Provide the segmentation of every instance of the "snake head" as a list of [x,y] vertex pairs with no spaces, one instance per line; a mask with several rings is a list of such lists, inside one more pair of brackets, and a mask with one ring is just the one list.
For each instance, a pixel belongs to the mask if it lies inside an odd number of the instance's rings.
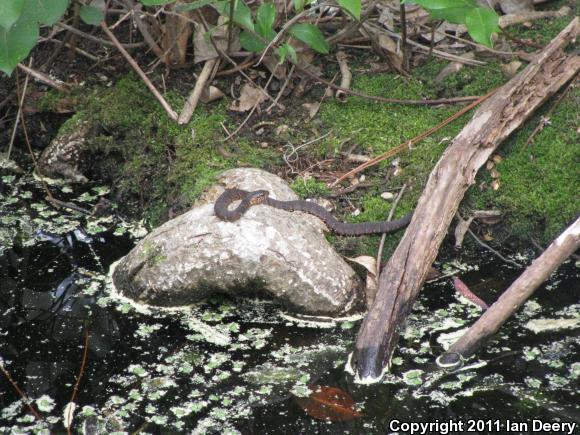
[[266,190],[258,190],[251,192],[249,195],[250,204],[255,205],[263,203],[268,197],[270,193]]

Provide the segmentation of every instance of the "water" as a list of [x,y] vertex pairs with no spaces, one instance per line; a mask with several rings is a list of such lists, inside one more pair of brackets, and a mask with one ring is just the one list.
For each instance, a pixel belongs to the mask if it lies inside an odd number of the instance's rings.
[[[449,429],[473,429],[473,434],[507,430],[507,424],[526,423],[531,430],[533,421],[580,423],[578,390],[580,374],[579,349],[579,267],[571,261],[566,262],[484,349],[459,372],[447,373],[437,370],[432,361],[442,350],[445,336],[466,327],[480,315],[480,310],[458,299],[449,279],[426,285],[410,317],[395,354],[393,370],[380,385],[360,386],[343,369],[360,323],[344,323],[324,330],[293,324],[280,315],[282,309],[267,301],[241,300],[215,297],[187,312],[139,308],[111,293],[108,266],[129,251],[135,240],[143,234],[139,226],[126,223],[117,218],[88,218],[70,211],[55,211],[39,199],[43,196],[37,183],[26,177],[2,174],[0,193],[0,356],[4,373],[0,375],[0,433],[64,432],[65,408],[75,394],[73,433],[102,433],[142,431],[146,433],[233,433],[256,434],[299,433],[407,433],[404,422],[439,423],[426,433],[444,433]],[[446,270],[454,271],[483,299],[491,304],[521,271],[481,252],[445,265]],[[298,400],[318,387],[323,393],[332,387],[353,400],[357,407],[339,412],[333,407],[319,415],[313,399]],[[65,186],[55,187],[59,197],[88,207],[107,191],[94,186],[80,195]],[[569,328],[534,334],[527,323],[542,318],[569,319]],[[17,385],[31,401],[40,418],[32,415],[13,385]],[[76,394],[74,388],[82,366],[82,373]],[[511,426],[515,434],[526,428]]]

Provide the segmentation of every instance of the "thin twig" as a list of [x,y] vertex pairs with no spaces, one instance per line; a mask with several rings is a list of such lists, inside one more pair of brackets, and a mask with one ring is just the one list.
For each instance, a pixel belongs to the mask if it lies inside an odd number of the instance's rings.
[[[477,66],[484,66],[488,64],[482,61],[474,60],[469,60],[457,55],[450,54],[440,50],[434,49],[432,51],[433,55],[441,58],[459,62],[462,63]],[[369,22],[364,25],[370,27],[377,31],[384,32],[388,35],[396,39],[400,40],[402,36],[397,33],[381,27],[375,25]],[[411,39],[407,39],[407,44],[415,47],[419,49],[424,52],[429,53],[430,48]]]
[[[109,41],[102,39],[81,31],[69,25],[65,24],[61,22],[59,22],[54,25],[62,28],[67,30],[82,37],[106,46],[115,47],[116,45]],[[143,42],[136,43],[122,44],[117,41],[123,48],[128,49],[134,49],[143,47],[146,44]]]
[[[88,355],[89,341],[89,334],[88,329],[85,329],[84,340],[84,347],[82,360],[79,372],[73,390],[70,401],[71,404],[75,402],[81,380],[83,375],[87,360]],[[67,434],[71,435],[72,417],[73,408],[69,406],[68,411],[69,415],[68,416],[69,425],[67,428]]]
[[131,12],[136,25],[144,39],[147,44],[159,59],[164,60],[164,52],[155,41],[151,35],[147,26],[143,21],[140,16],[141,8],[141,4],[137,4],[132,0],[123,0],[126,6]]
[[406,47],[407,41],[407,36],[406,13],[406,4],[402,1],[400,1],[400,12],[401,34],[401,46],[403,62],[403,67],[405,71],[409,71],[409,60]]
[[484,101],[496,92],[498,88],[496,88],[460,110],[440,123],[408,141],[406,141],[386,152],[356,167],[340,177],[331,185],[331,187],[336,185],[345,179],[354,175],[369,167],[377,164],[382,161],[395,155],[401,151],[414,145],[452,122],[464,114]]
[[39,42],[50,42],[58,44],[75,50],[76,52],[89,59],[96,62],[100,60],[99,58],[77,47],[75,47],[71,46],[68,42],[64,42],[57,39],[51,38],[41,38],[40,37]]
[[469,102],[481,98],[480,96],[468,96],[443,99],[429,100],[417,100],[395,99],[370,95],[360,92],[354,91],[350,89],[343,88],[330,82],[318,76],[297,64],[296,66],[299,70],[313,79],[322,83],[336,90],[340,90],[345,93],[361,97],[367,99],[387,103],[409,105],[433,105],[452,104]]
[[25,65],[19,63],[17,68],[19,68],[39,81],[59,91],[65,91],[71,85],[65,84],[60,84],[53,80],[48,76]]
[[549,117],[555,109],[561,102],[568,92],[571,87],[575,86],[576,78],[570,81],[569,83],[556,99],[550,108],[540,120],[538,124],[531,133],[525,143],[526,146],[529,146],[532,142],[534,138],[539,132],[543,130],[546,125],[549,124]]
[[[376,259],[376,272],[375,276],[379,278],[380,272],[381,260],[384,247],[384,244],[386,240],[386,235],[384,232],[381,237]],[[399,191],[392,205],[388,216],[386,221],[391,221],[397,206],[400,201],[407,186],[406,182]]]
[[178,124],[186,124],[190,121],[204,90],[206,89],[206,84],[211,78],[212,73],[215,69],[216,65],[219,61],[219,58],[214,58],[206,61],[195,83],[194,88],[185,103],[181,113],[178,119]]
[[16,382],[11,376],[9,372],[5,368],[2,360],[0,360],[0,369],[3,373],[14,389],[18,394],[27,406],[30,411],[36,419],[40,421],[44,421],[40,414],[36,410],[33,406],[30,399],[26,395],[19,387]]
[[33,152],[30,140],[28,134],[26,124],[25,115],[26,114],[22,113],[22,120],[21,124],[26,144],[36,172],[40,179],[46,194],[48,198],[54,199],[42,174],[38,167],[38,163],[36,158]]
[[507,263],[511,264],[519,268],[523,267],[522,265],[516,262],[501,255],[499,252],[492,248],[476,236],[471,229],[468,228],[468,232],[474,239],[479,245],[485,248],[502,260]]
[[[254,105],[249,113],[242,123],[236,128],[236,130],[223,139],[222,142],[226,142],[238,133],[249,120],[252,116],[255,110],[259,107],[260,103],[259,101],[254,104]],[[269,85],[275,74],[271,73],[269,78],[265,86],[266,89]]]
[[[214,39],[209,29],[209,26],[203,15],[198,9],[195,12],[204,28],[205,32],[209,35],[209,39],[216,52],[217,52],[223,57],[245,78],[263,93],[269,100],[274,101],[274,99],[266,90],[261,87],[256,85],[255,83],[237,64],[225,51],[221,49]],[[284,111],[285,107],[282,103],[277,103],[278,107]],[[195,21],[187,17],[185,19],[194,23]]]
[[288,73],[283,85],[280,89],[276,97],[272,103],[266,110],[267,114],[268,113],[273,109],[273,107],[277,105],[279,101],[287,87],[294,72],[295,66],[296,65],[293,65]]
[[141,78],[149,89],[160,103],[172,120],[177,121],[178,117],[177,113],[170,106],[165,99],[157,90],[147,76],[131,56],[125,49],[110,30],[108,28],[104,21],[100,23],[102,29],[107,35],[126,60]]
[[[22,109],[27,89],[30,74],[31,73],[27,72],[22,93],[21,92],[19,103],[18,110],[11,137],[6,155],[6,160],[9,160],[15,137],[18,127],[19,122],[22,115]],[[30,70],[33,60],[33,57],[30,57],[28,66]]]
[[306,13],[311,13],[311,10],[304,10],[296,15],[291,19],[287,21],[284,25],[272,40],[268,42],[268,44],[264,50],[263,50],[261,55],[256,65],[259,65],[263,60],[270,48],[274,46],[282,37],[286,32],[287,28],[288,29],[300,19],[306,15]]

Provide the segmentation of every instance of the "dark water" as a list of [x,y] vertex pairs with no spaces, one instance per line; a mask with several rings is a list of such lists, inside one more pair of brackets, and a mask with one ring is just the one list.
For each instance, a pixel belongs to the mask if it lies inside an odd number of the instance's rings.
[[[452,374],[437,370],[432,361],[442,350],[441,338],[472,323],[480,314],[480,310],[459,300],[448,279],[425,286],[395,353],[393,370],[382,384],[358,385],[344,369],[359,323],[346,323],[322,330],[287,322],[277,306],[268,302],[214,298],[186,312],[144,311],[111,294],[107,275],[110,264],[128,252],[134,242],[134,227],[116,218],[97,220],[43,206],[35,181],[4,177],[0,200],[0,222],[3,233],[0,262],[0,357],[4,373],[0,374],[0,433],[67,432],[63,425],[65,407],[71,400],[82,365],[83,370],[75,397],[73,433],[145,432],[150,433],[233,433],[256,434],[301,433],[410,433],[402,422],[439,423],[422,433],[466,432],[479,433],[506,432],[508,422],[529,424],[565,422],[580,424],[579,399],[579,323],[580,269],[572,260],[563,265],[477,357],[466,364],[476,366]],[[521,271],[482,251],[446,264],[483,299],[491,304]],[[298,400],[296,396],[307,396],[312,385],[338,388],[353,399],[361,415],[352,417],[352,410],[343,413],[351,421],[337,421],[336,413],[323,414],[333,421],[314,418],[315,404]],[[540,318],[576,320],[569,328],[535,333],[525,325]],[[97,199],[99,189],[84,197],[64,189],[67,199],[89,204]],[[15,389],[16,384],[31,401],[41,420],[34,418]],[[526,428],[511,426],[512,433],[524,433]]]

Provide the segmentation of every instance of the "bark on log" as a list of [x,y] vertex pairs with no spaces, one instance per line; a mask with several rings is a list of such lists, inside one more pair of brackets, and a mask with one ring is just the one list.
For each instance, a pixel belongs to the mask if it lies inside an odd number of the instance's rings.
[[484,341],[496,332],[501,326],[533,293],[540,284],[545,281],[560,264],[580,247],[580,217],[563,232],[524,272],[500,297],[469,329],[462,337],[449,348],[447,354],[458,353],[465,359],[472,354]]
[[412,221],[395,252],[380,277],[378,294],[361,327],[355,347],[353,366],[358,377],[366,382],[377,381],[382,375],[383,369],[387,369],[398,338],[398,328],[410,310],[462,198],[468,187],[473,183],[478,169],[486,162],[497,146],[527,119],[531,113],[577,73],[580,68],[580,57],[563,50],[576,37],[580,26],[577,16],[525,69],[501,88],[478,109],[471,120],[454,140],[434,168],[416,208]]

